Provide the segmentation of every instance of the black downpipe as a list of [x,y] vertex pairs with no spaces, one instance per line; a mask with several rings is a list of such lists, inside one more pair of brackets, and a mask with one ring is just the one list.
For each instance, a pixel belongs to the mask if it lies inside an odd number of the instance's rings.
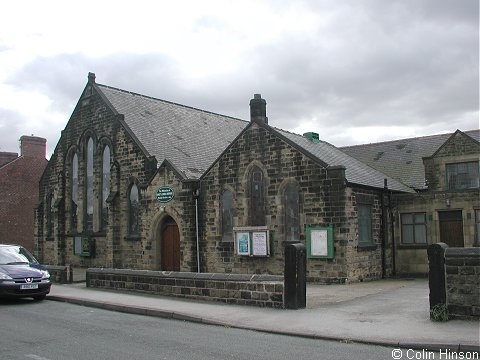
[[391,206],[391,192],[389,192],[388,195],[389,206],[389,210],[391,217],[390,226],[392,242],[392,276],[395,277],[396,275],[396,250],[394,232],[394,218]]
[[[381,228],[382,250],[382,278],[386,278],[386,243],[387,245],[386,237],[388,234],[388,211],[390,207],[390,201],[388,187],[387,179],[384,179],[384,187],[381,196]],[[386,196],[388,196],[386,205],[385,203]]]

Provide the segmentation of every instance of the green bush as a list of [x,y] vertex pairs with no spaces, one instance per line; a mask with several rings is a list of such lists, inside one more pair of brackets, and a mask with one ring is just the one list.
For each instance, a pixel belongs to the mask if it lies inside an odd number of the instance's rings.
[[435,321],[444,322],[449,320],[448,312],[448,308],[446,304],[442,303],[440,303],[436,305],[430,310],[430,316],[431,320]]

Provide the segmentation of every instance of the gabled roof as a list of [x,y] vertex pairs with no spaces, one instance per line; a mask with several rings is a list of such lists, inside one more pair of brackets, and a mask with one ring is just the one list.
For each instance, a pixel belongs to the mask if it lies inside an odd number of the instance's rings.
[[[449,140],[453,133],[434,135],[383,142],[345,147],[339,148],[344,152],[366,164],[394,178],[415,189],[425,189],[425,171],[422,158],[432,156],[446,142]],[[480,129],[462,132],[478,142],[480,139]]]
[[435,157],[446,147],[452,142],[455,137],[460,136],[458,137],[463,137],[470,141],[479,145],[479,141],[477,136],[477,139],[475,139],[475,135],[478,135],[479,134],[478,133],[474,135],[473,137],[466,134],[459,130],[456,130],[448,139],[445,143],[444,143],[431,155],[424,158],[431,158]]
[[166,158],[188,179],[198,179],[223,151],[249,123],[238,119],[142,95],[96,83],[96,88],[110,103],[116,112],[123,115],[125,123],[141,143],[148,154],[156,158],[159,166]]
[[[148,156],[156,157],[158,167],[166,160],[180,172],[185,179],[199,179],[205,172],[246,128],[250,122],[174,103],[96,83],[95,88],[109,105],[115,113],[123,115],[123,123]],[[326,142],[315,143],[300,135],[291,133],[284,130],[272,128],[266,125],[281,137],[309,156],[318,161],[321,166],[336,166],[343,165],[346,169],[346,178],[348,182],[382,189],[387,178],[389,190],[412,192],[409,187],[396,180],[394,176],[383,173],[358,159]]]
[[290,141],[298,146],[302,149],[330,166],[346,166],[345,174],[346,180],[350,183],[379,188],[384,188],[384,179],[387,179],[387,185],[390,190],[408,192],[414,191],[395,179],[373,168],[351,156],[325,141],[313,142],[304,136],[285,131],[280,129],[275,129],[282,135]]

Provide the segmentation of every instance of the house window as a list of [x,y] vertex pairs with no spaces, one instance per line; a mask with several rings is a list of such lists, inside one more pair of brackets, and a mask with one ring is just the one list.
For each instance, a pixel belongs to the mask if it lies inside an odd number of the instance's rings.
[[139,236],[139,193],[138,188],[135,183],[130,187],[129,196],[129,204],[128,208],[129,212],[129,235],[134,236]]
[[94,179],[93,175],[94,153],[94,148],[93,139],[89,138],[87,142],[87,154],[86,152],[87,157],[86,186],[86,222],[87,220],[86,226],[87,230],[93,230],[93,215],[94,211],[93,198],[93,191]]
[[284,205],[285,227],[285,240],[290,241],[299,240],[300,229],[299,210],[299,195],[298,186],[295,184],[289,184],[286,188],[284,192]]
[[250,217],[249,221],[250,225],[255,226],[265,226],[265,202],[264,185],[263,172],[258,166],[254,166],[250,174],[250,211],[249,213]]
[[458,190],[475,188],[479,187],[479,162],[466,162],[462,163],[446,164],[447,190]]
[[358,204],[358,242],[359,246],[368,246],[373,245],[372,228],[371,205],[367,204]]
[[405,213],[401,215],[401,243],[407,245],[412,245],[417,244],[422,245],[427,243],[426,234],[426,213]]
[[71,229],[75,231],[77,229],[78,207],[78,191],[79,187],[78,168],[78,157],[75,152],[72,159],[72,167],[71,172],[72,176],[71,183],[72,184],[71,189]]
[[222,241],[227,242],[233,242],[233,193],[230,191],[225,191],[222,196],[221,201],[222,223]]
[[108,223],[108,207],[107,200],[110,193],[110,166],[111,155],[109,146],[108,145],[104,147],[103,155],[102,178],[102,197],[101,228],[104,229]]

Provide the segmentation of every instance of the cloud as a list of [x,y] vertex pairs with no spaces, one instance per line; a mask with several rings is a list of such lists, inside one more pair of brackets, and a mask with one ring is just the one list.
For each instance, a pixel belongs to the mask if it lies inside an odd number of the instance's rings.
[[[478,1],[466,0],[461,4],[448,0],[365,0],[359,1],[306,0],[274,2],[264,1],[226,7],[225,2],[196,4],[179,18],[181,6],[174,6],[168,14],[162,12],[162,21],[155,23],[151,12],[141,19],[139,9],[119,10],[119,19],[129,19],[128,26],[118,29],[105,18],[105,31],[92,38],[91,28],[84,29],[86,34],[70,33],[68,28],[60,38],[53,23],[45,36],[40,28],[32,35],[25,30],[21,45],[25,45],[30,38],[40,39],[45,47],[50,37],[63,41],[34,56],[24,58],[13,68],[17,49],[11,35],[4,48],[0,37],[0,50],[8,54],[9,73],[0,88],[0,94],[18,94],[25,103],[28,94],[33,94],[37,110],[26,113],[20,106],[0,105],[6,112],[2,116],[23,119],[16,129],[16,138],[33,129],[44,132],[52,147],[69,118],[86,83],[88,71],[95,72],[99,83],[247,120],[249,116],[249,101],[256,92],[266,99],[270,124],[291,131],[316,131],[322,133],[322,138],[339,146],[353,143],[383,140],[400,136],[420,136],[439,132],[478,128],[479,62]],[[33,123],[33,117],[44,125]]]
[[0,152],[15,152],[19,153],[19,146],[18,141],[21,136],[11,136],[14,134],[18,134],[21,130],[26,122],[26,119],[19,113],[8,109],[0,108],[0,133],[3,134],[1,138],[0,148]]
[[[346,127],[365,127],[379,125],[405,125],[413,127],[428,126],[436,122],[440,124],[460,120],[469,128],[478,127],[478,17],[467,11],[454,11],[450,15],[444,1],[437,10],[433,3],[414,2],[424,4],[414,13],[415,6],[406,7],[403,2],[366,1],[369,7],[358,5],[342,7],[332,15],[332,22],[336,23],[335,27],[319,28],[317,32],[306,36],[287,37],[253,50],[250,55],[254,60],[255,73],[270,83],[273,93],[266,94],[267,98],[279,104],[275,110],[269,110],[281,119],[280,126],[289,128],[292,121],[300,119],[312,120],[320,126],[330,123],[340,124]],[[457,7],[450,2],[451,7]]]

